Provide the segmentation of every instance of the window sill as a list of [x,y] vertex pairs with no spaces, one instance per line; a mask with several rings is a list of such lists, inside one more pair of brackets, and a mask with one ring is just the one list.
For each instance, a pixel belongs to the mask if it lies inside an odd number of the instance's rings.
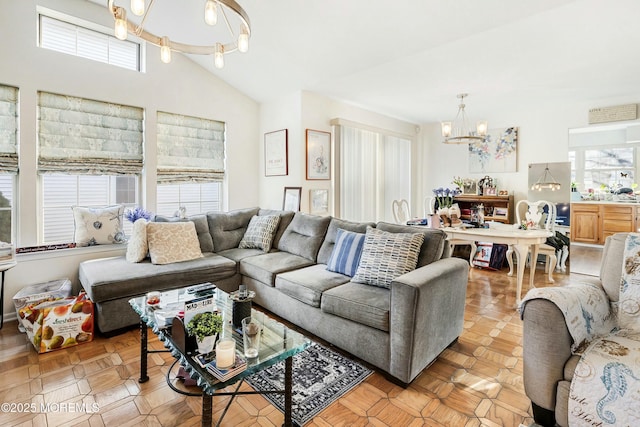
[[104,256],[115,256],[125,252],[127,245],[125,244],[112,244],[110,245],[100,245],[83,247],[79,247],[63,249],[58,249],[21,253],[15,255],[17,261],[29,261],[42,259],[61,258],[73,256],[94,255],[105,253],[111,253]]

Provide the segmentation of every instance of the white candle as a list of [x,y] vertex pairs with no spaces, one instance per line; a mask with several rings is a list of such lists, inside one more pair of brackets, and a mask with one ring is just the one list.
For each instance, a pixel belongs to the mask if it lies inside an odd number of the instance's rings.
[[216,366],[220,369],[227,369],[233,366],[235,359],[235,341],[231,339],[224,339],[219,341],[216,346]]

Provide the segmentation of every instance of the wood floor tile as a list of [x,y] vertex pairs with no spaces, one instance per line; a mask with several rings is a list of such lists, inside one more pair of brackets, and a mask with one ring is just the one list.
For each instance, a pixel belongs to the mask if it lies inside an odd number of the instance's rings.
[[[389,381],[379,372],[375,372],[362,383],[316,416],[307,427],[352,426],[451,426],[480,427],[528,425],[532,423],[530,404],[524,393],[522,377],[522,323],[515,309],[515,278],[506,276],[506,269],[494,272],[474,268],[469,277],[463,332],[458,341],[445,351],[406,388]],[[167,352],[149,355],[149,382],[138,383],[140,342],[137,328],[109,339],[98,334],[92,343],[38,355],[24,335],[18,332],[15,322],[6,322],[0,333],[0,401],[13,402],[24,399],[39,405],[48,402],[79,402],[89,406],[94,403],[100,408],[96,413],[70,413],[0,414],[0,425],[39,427],[75,426],[80,427],[172,426],[191,427],[199,426],[202,410],[200,398],[179,396],[166,385],[165,374],[174,360]],[[262,396],[249,395],[236,398],[223,422],[223,426],[256,426],[273,427],[282,425],[284,416]],[[229,397],[214,397],[214,416],[220,415]],[[149,348],[164,349],[163,344],[150,332]],[[556,285],[561,286],[571,280],[571,275],[555,275]],[[545,280],[539,269],[536,273],[536,285],[550,286]]]

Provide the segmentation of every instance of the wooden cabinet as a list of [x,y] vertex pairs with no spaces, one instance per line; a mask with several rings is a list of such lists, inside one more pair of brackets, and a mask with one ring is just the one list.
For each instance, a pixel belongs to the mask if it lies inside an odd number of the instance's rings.
[[594,204],[572,204],[571,207],[570,231],[571,241],[576,242],[598,244],[600,243],[600,205]]
[[640,207],[635,205],[594,203],[572,203],[571,208],[571,241],[575,242],[595,244],[604,244],[606,237],[619,232],[630,232],[638,229],[640,225],[638,218],[640,215]]
[[514,220],[514,208],[512,195],[504,196],[488,196],[466,195],[459,195],[454,198],[454,203],[458,203],[462,214],[462,219],[466,220],[470,220],[470,213],[471,209],[481,204],[484,206],[484,217],[485,221],[493,221],[512,224]]

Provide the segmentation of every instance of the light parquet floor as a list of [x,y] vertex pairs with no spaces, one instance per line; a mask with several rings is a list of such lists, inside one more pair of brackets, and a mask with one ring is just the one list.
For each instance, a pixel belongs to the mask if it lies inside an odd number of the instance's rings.
[[[377,372],[326,409],[307,425],[311,427],[342,426],[515,426],[532,424],[529,401],[524,394],[522,376],[522,325],[515,307],[515,279],[506,275],[506,269],[497,272],[472,269],[469,276],[464,330],[459,340],[418,376],[408,388],[399,387]],[[138,384],[139,362],[139,332],[135,330],[110,338],[98,337],[91,343],[42,355],[36,354],[24,335],[18,332],[16,322],[8,322],[0,332],[0,426],[69,426],[88,427],[111,426],[200,426],[201,403],[199,398],[179,395],[166,386],[165,375],[173,360],[169,354],[153,354],[149,356],[149,382]],[[222,426],[280,426],[283,421],[283,415],[260,396],[244,396],[233,403],[223,421]],[[214,397],[214,416],[220,414],[228,397]],[[550,286],[540,266],[535,277],[537,286]],[[556,285],[566,284],[573,275],[555,274]],[[162,345],[150,332],[150,348],[163,349]]]

